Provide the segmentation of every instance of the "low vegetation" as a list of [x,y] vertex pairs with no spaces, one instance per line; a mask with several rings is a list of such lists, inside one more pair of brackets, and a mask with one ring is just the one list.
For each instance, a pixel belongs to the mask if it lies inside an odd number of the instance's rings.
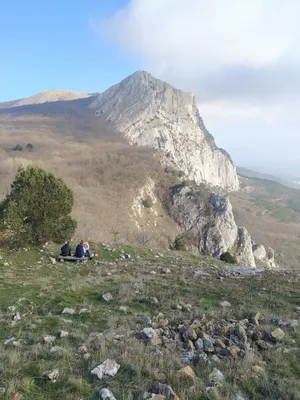
[[49,240],[56,241],[62,241],[70,238],[74,235],[76,227],[76,223],[70,216],[74,201],[73,193],[60,178],[56,178],[54,175],[36,167],[27,167],[26,169],[20,168],[11,186],[11,191],[2,202],[0,206],[0,226],[3,233],[3,237],[15,245],[21,245],[42,243]]
[[[92,261],[76,264],[54,263],[52,256],[59,248],[50,245],[18,251],[1,250],[0,281],[1,328],[0,333],[0,385],[3,399],[44,400],[63,398],[67,400],[98,399],[101,387],[109,388],[117,399],[142,399],[145,393],[150,391],[155,382],[170,386],[181,400],[231,400],[236,393],[244,399],[299,399],[300,388],[299,383],[300,332],[298,327],[290,328],[290,320],[300,320],[295,310],[300,304],[299,277],[277,273],[254,276],[229,275],[216,260],[177,252],[158,252],[136,247],[116,246],[93,246],[99,256]],[[225,323],[234,326],[235,322],[260,312],[259,325],[252,325],[257,332],[272,332],[277,326],[269,325],[271,318],[288,322],[286,326],[280,325],[285,338],[262,349],[249,339],[250,348],[240,355],[220,353],[215,348],[195,352],[204,355],[202,360],[185,365],[182,359],[190,354],[184,344],[172,345],[172,340],[165,337],[162,343],[145,345],[136,335],[146,327],[174,331],[194,320],[198,320],[207,327]],[[100,380],[90,372],[107,359],[115,360],[121,367],[114,377],[106,376]],[[224,382],[216,387],[210,384],[210,375],[215,367],[224,377]],[[194,376],[180,375],[177,371],[189,365]],[[103,301],[102,294],[110,292],[111,301]],[[74,314],[61,314],[65,307],[74,310]],[[48,378],[55,369],[58,375],[55,381]],[[211,335],[209,328],[205,328],[207,336]]]

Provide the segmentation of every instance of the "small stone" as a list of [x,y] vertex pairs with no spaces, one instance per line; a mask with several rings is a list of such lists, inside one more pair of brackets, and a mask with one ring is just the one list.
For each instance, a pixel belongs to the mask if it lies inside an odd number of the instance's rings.
[[143,400],[167,400],[166,396],[161,395],[152,393],[144,393],[143,398]]
[[70,332],[66,331],[60,330],[62,331],[59,331],[57,336],[59,337],[57,338],[61,338],[59,339],[69,337],[69,333]]
[[43,340],[44,343],[51,344],[56,340],[56,337],[51,335],[48,335],[44,337]]
[[8,262],[4,262],[3,264],[5,267],[9,266],[9,263]]
[[167,268],[165,268],[161,271],[165,274],[167,274],[171,273],[171,270]]
[[203,341],[200,337],[199,339],[197,339],[194,343],[194,347],[195,345],[196,350],[202,350],[204,346]]
[[54,370],[49,373],[47,373],[47,376],[51,382],[52,381],[54,384],[57,380],[59,375],[59,371],[56,369]]
[[71,320],[65,319],[61,320],[65,323],[70,324],[74,322]]
[[91,354],[90,353],[86,353],[83,355],[83,359],[86,360],[88,360],[91,356]]
[[50,257],[50,260],[52,264],[56,264],[57,262],[55,258],[54,257]]
[[116,400],[116,399],[112,393],[112,392],[108,389],[103,388],[105,389],[101,389],[99,395],[99,400]]
[[120,367],[121,366],[114,361],[115,360],[107,359],[106,361],[94,368],[91,372],[92,375],[96,375],[99,379],[102,379],[104,375],[113,376],[115,376],[117,373]]
[[177,375],[180,377],[192,379],[196,378],[196,375],[192,368],[189,366],[188,366],[181,368],[177,373]]
[[232,346],[228,348],[229,351],[233,358],[237,358],[239,353],[241,349],[237,346]]
[[160,382],[157,382],[153,384],[151,388],[151,392],[152,392],[155,394],[164,396],[168,399],[173,400],[179,400],[178,396],[175,393],[172,388],[168,385],[159,383]]
[[62,314],[66,314],[73,315],[76,313],[74,309],[69,308],[65,308],[62,310]]
[[217,355],[213,355],[211,358],[211,362],[212,361],[216,363],[220,363],[221,360],[220,359]]
[[285,335],[284,331],[280,328],[279,328],[275,329],[275,330],[271,332],[272,337],[277,341],[281,341]]
[[158,273],[154,270],[151,270],[150,273],[151,275],[155,275]]
[[254,325],[259,325],[259,321],[262,317],[260,313],[258,312],[254,313],[253,313],[250,318],[250,320],[254,323],[256,324]]
[[264,368],[258,365],[255,365],[251,367],[251,370],[255,373],[259,374],[263,374],[265,372]]
[[127,307],[125,306],[120,306],[119,309],[119,311],[121,311],[125,313],[127,312]]
[[244,400],[246,399],[242,397],[238,394],[234,394],[233,396],[233,400]]
[[297,320],[291,320],[289,325],[291,329],[296,329],[294,328],[299,327],[299,321]]
[[108,302],[114,299],[113,298],[113,297],[111,293],[110,292],[106,292],[108,293],[105,293],[102,295],[102,299],[107,302]]
[[209,375],[209,381],[210,385],[215,386],[222,386],[225,379],[224,376],[221,371],[220,371],[216,368],[214,368],[212,372]]
[[190,351],[182,353],[181,358],[182,363],[187,364],[191,363],[195,357],[195,352],[193,351]]
[[300,306],[297,306],[295,309],[296,314],[297,313],[300,313]]
[[238,338],[239,338],[242,343],[246,343],[247,341],[247,335],[245,330],[241,325],[237,325],[235,328],[235,333]]
[[6,392],[6,388],[2,386],[0,386],[0,393],[4,394]]
[[88,353],[88,349],[86,345],[80,345],[82,346],[78,347],[77,352],[81,354]]
[[223,301],[219,303],[219,306],[223,308],[231,307],[231,306],[230,302],[226,301]]
[[259,348],[263,350],[267,350],[268,349],[268,345],[265,341],[261,340],[257,340],[255,343],[257,344]]
[[15,321],[17,321],[21,320],[20,314],[21,313],[17,312],[16,313],[13,317],[14,322]]
[[152,302],[150,303],[157,304],[159,303],[159,300],[155,297],[151,297],[148,299]]
[[63,348],[58,346],[53,346],[55,347],[51,347],[49,351],[51,353],[58,353],[63,351]]
[[78,313],[80,315],[88,313],[92,312],[91,311],[91,310],[87,308],[81,308]]
[[146,325],[151,325],[152,323],[151,318],[147,316],[146,315],[143,319],[143,324]]
[[154,329],[150,327],[151,328],[144,328],[142,331],[143,334],[147,336],[147,338],[152,339],[157,339],[158,337],[157,333]]

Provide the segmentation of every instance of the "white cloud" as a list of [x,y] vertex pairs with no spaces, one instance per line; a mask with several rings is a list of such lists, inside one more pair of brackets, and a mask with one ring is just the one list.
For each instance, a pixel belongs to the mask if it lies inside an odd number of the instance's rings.
[[98,34],[117,45],[125,52],[138,58],[144,69],[182,89],[195,92],[199,103],[200,112],[205,121],[211,121],[207,128],[216,127],[214,133],[217,137],[222,135],[221,121],[232,122],[232,131],[251,121],[261,125],[260,132],[256,133],[256,138],[262,135],[272,135],[267,131],[270,125],[284,124],[291,119],[295,120],[294,128],[300,129],[300,121],[291,114],[300,108],[300,28],[298,23],[300,12],[300,4],[299,0],[157,0],[133,0],[108,19],[93,26]]

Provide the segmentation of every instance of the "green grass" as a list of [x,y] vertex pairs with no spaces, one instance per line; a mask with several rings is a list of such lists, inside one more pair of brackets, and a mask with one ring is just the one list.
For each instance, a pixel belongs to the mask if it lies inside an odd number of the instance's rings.
[[[62,263],[52,264],[48,256],[57,250],[50,246],[41,253],[39,249],[30,249],[26,252],[8,252],[1,249],[0,272],[0,386],[6,387],[7,391],[1,398],[9,400],[15,392],[22,394],[22,400],[87,399],[97,399],[100,387],[108,386],[118,399],[135,399],[137,393],[146,392],[154,381],[170,384],[182,400],[214,399],[216,395],[206,393],[208,375],[214,366],[198,366],[195,370],[197,377],[192,391],[191,383],[178,379],[176,372],[181,367],[180,350],[164,352],[164,357],[153,357],[153,349],[140,343],[130,334],[143,328],[143,319],[147,314],[153,321],[160,312],[175,326],[183,321],[204,316],[219,320],[223,318],[245,318],[253,311],[259,311],[267,317],[274,316],[289,319],[295,318],[294,308],[300,304],[300,290],[298,281],[289,281],[281,274],[267,274],[262,277],[249,277],[242,279],[217,280],[218,272],[211,268],[222,264],[215,260],[186,253],[153,250],[129,246],[114,245],[108,246],[92,245],[99,257],[84,264]],[[298,361],[300,340],[299,332],[287,332],[287,337],[296,341],[296,352],[279,356],[275,349],[258,358],[250,355],[244,360],[233,361],[227,358],[221,361],[218,367],[226,376],[226,383],[219,391],[219,398],[230,400],[235,392],[253,399],[299,399],[300,390]],[[101,380],[90,375],[91,369],[107,358],[113,358],[122,366],[115,377]],[[70,336],[61,340],[57,339],[53,345],[62,347],[62,353],[50,353],[51,344],[43,344],[44,335],[56,335],[59,330],[70,331]],[[263,360],[267,363],[264,377],[257,380],[251,370],[251,366]],[[63,307],[90,309],[90,313],[79,315],[61,315]],[[60,374],[55,385],[44,377],[43,372],[58,369]],[[75,350],[85,342],[92,357],[86,361]],[[21,348],[3,344],[5,340],[13,336],[24,341]],[[13,324],[8,306],[16,306],[22,319]],[[193,270],[201,268],[210,273],[208,278],[194,279]],[[107,303],[101,300],[101,295],[108,291],[112,293],[113,300]],[[231,309],[221,309],[218,305],[221,300],[231,301]],[[177,310],[177,304],[191,304],[191,309]],[[131,259],[120,260],[120,254],[131,254]],[[164,267],[170,268],[171,274],[159,274]],[[102,338],[92,339],[91,333],[102,333]],[[141,290],[132,289],[133,282],[139,283]],[[159,302],[155,305],[149,297],[157,297]],[[125,336],[119,341],[114,339],[116,334]],[[119,311],[120,306],[127,306],[127,312]],[[156,276],[149,273],[153,270],[157,271]],[[64,319],[73,321],[68,323]]]

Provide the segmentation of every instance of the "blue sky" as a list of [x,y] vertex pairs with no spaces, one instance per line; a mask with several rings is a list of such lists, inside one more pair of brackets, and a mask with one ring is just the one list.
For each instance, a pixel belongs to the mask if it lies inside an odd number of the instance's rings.
[[0,78],[0,102],[25,97],[44,90],[53,89],[63,89],[84,92],[102,91],[139,68],[138,64],[115,47],[104,42],[96,36],[91,26],[91,20],[100,21],[126,5],[127,0],[112,0],[106,1],[92,0],[2,0],[0,8]]

